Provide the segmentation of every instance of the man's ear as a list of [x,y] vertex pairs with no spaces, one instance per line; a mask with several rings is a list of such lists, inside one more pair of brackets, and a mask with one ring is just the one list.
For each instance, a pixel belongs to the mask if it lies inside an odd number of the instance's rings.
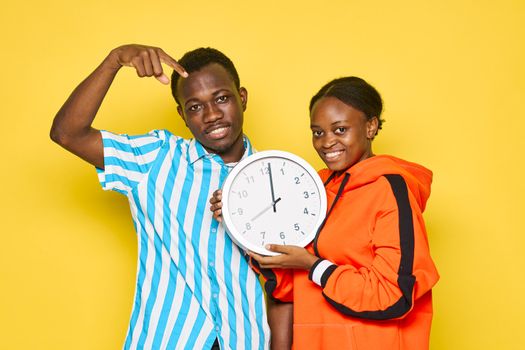
[[247,91],[244,87],[241,87],[239,90],[239,94],[241,99],[241,103],[243,107],[243,111],[245,111],[247,107],[248,92]]
[[181,106],[179,104],[177,107],[177,111],[179,115],[180,115],[184,122],[187,127],[187,125],[186,120]]

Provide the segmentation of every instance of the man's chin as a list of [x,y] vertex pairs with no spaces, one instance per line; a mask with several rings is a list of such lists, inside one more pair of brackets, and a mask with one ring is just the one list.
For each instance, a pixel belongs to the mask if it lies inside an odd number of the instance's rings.
[[[227,155],[231,153],[237,153],[239,146],[243,148],[242,145],[243,144],[242,137],[242,133],[239,138],[234,140],[227,138],[210,142],[209,141],[205,144],[203,144],[206,149],[209,153],[213,153],[222,156]],[[242,152],[241,155],[242,157]]]
[[228,140],[218,140],[214,142],[207,142],[204,146],[208,152],[217,154],[222,155],[220,154],[226,153],[231,150],[233,146],[233,142]]

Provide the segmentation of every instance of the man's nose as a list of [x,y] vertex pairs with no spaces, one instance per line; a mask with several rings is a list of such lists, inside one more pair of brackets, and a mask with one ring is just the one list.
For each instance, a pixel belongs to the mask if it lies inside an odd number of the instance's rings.
[[222,118],[223,117],[223,113],[221,109],[215,104],[211,103],[206,106],[204,117],[204,121],[208,123],[210,123]]

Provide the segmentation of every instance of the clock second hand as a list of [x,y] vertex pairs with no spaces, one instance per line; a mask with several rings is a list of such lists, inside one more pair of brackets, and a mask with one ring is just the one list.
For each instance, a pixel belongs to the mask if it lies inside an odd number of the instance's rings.
[[259,217],[264,213],[269,210],[269,209],[276,206],[274,205],[282,199],[279,197],[269,205],[262,210],[249,221],[253,221]]

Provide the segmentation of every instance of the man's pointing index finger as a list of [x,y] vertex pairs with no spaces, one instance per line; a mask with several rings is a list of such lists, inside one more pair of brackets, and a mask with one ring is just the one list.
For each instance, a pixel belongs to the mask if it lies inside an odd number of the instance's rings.
[[159,49],[159,57],[161,60],[163,62],[174,69],[176,71],[183,77],[188,77],[188,74],[184,68],[174,59],[166,53],[161,49]]

